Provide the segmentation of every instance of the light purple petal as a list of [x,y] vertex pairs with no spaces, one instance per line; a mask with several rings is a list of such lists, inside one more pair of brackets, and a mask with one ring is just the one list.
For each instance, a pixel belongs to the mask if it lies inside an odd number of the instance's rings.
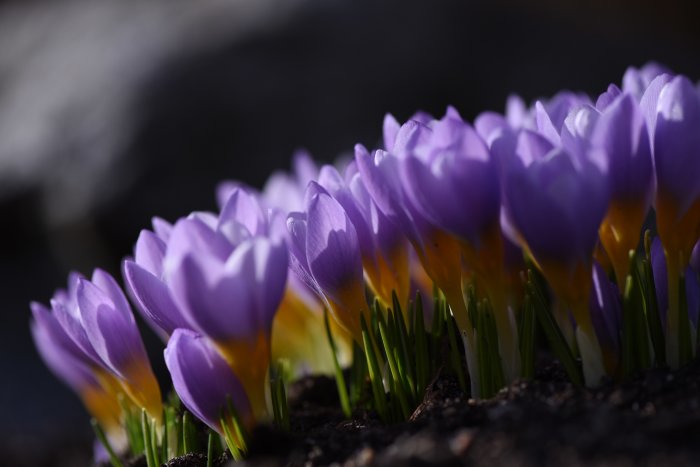
[[217,341],[225,341],[233,339],[246,339],[256,335],[257,327],[254,298],[247,281],[240,277],[227,275],[224,269],[225,264],[216,258],[209,256],[188,254],[183,257],[178,266],[174,268],[170,284],[172,296],[185,318],[193,328]]
[[35,344],[43,360],[53,373],[67,385],[77,392],[90,385],[98,385],[90,369],[92,362],[91,358],[82,351],[65,332],[50,311],[42,305],[34,302],[30,304],[33,317],[30,327]]
[[179,220],[175,225],[171,234],[170,241],[168,242],[164,264],[164,275],[167,279],[173,266],[179,262],[183,256],[191,253],[209,255],[219,258],[223,263],[233,250],[233,245],[230,244],[226,237],[215,230],[200,218],[188,218]]
[[506,119],[506,117],[498,113],[487,111],[478,115],[474,122],[474,127],[483,140],[490,146],[497,134],[504,131],[512,131],[512,130]]
[[293,171],[301,188],[305,188],[309,182],[317,180],[318,176],[318,167],[308,152],[304,150],[295,151],[293,158]]
[[278,208],[286,212],[299,211],[303,208],[303,194],[304,188],[293,178],[283,172],[276,172],[269,177],[265,184],[262,195],[267,205]]
[[153,232],[146,230],[142,230],[137,240],[134,252],[134,261],[147,271],[159,278],[163,276],[163,264],[166,248],[166,243]]
[[167,243],[169,239],[173,226],[168,222],[161,218],[157,217],[153,217],[152,222],[153,230],[158,237],[164,242]]
[[244,226],[252,236],[265,234],[267,230],[267,226],[266,217],[256,196],[251,192],[239,187],[232,192],[222,209],[219,219],[219,227],[229,222],[233,221]]
[[384,118],[383,125],[383,137],[384,149],[388,151],[392,151],[395,143],[398,132],[400,128],[400,125],[396,119],[390,114],[386,114]]
[[653,192],[653,170],[651,152],[645,121],[636,101],[630,94],[624,94],[614,101],[602,114],[595,128],[591,141],[595,151],[600,151],[607,161],[608,174],[612,198],[618,200],[640,202],[646,206],[650,205]]
[[288,267],[288,257],[287,248],[284,243],[276,244],[265,238],[258,237],[244,243],[235,250],[225,265],[225,274],[240,278],[247,283],[247,291],[251,294],[257,329],[264,330],[268,335],[271,330],[273,320],[283,296],[286,283]]
[[[360,249],[363,259],[374,257],[374,239],[368,222],[348,186],[335,168],[331,166],[327,165],[322,167],[319,176],[318,184],[322,186],[342,207],[353,225],[357,234]],[[312,187],[308,192],[314,192]]]
[[[103,362],[116,374],[125,379],[129,379],[129,372],[134,369],[134,365],[142,363],[148,364],[148,359],[132,313],[128,307],[124,308],[122,303],[115,304],[111,297],[112,291],[104,290],[93,283],[84,279],[79,282],[77,293],[77,299],[81,317],[88,339]],[[126,298],[122,295],[121,299],[116,301],[126,303]]]
[[555,149],[546,158],[534,161],[528,168],[514,162],[506,168],[504,186],[507,211],[513,224],[524,238],[536,258],[552,260],[569,264],[580,261],[589,261],[596,243],[598,229],[607,209],[609,196],[606,179],[594,165],[584,160],[579,160],[559,149]]
[[700,98],[693,84],[686,77],[678,76],[664,87],[659,97],[657,108],[657,119],[654,138],[654,154],[658,191],[666,193],[676,202],[681,216],[700,196],[700,159],[700,111]]
[[538,100],[535,105],[535,112],[538,132],[547,138],[553,145],[558,146],[561,144],[560,131],[560,127],[555,126],[551,118],[545,109],[544,105]]
[[657,108],[659,97],[663,88],[671,81],[672,76],[667,74],[663,74],[656,77],[649,85],[641,97],[640,104],[640,108],[644,116],[646,121],[651,143],[653,149],[653,137],[655,130],[657,118]]
[[622,92],[618,86],[614,84],[610,84],[605,92],[601,93],[596,101],[595,107],[598,111],[603,112]]
[[664,66],[655,62],[649,62],[639,69],[633,67],[629,67],[624,74],[622,82],[622,88],[624,92],[630,93],[638,99],[643,95],[652,81],[658,76],[663,74],[672,75],[671,70]]
[[421,238],[417,224],[418,219],[413,218],[404,201],[403,190],[398,176],[399,170],[399,161],[397,157],[384,151],[377,151],[371,156],[362,145],[355,145],[355,158],[359,172],[367,190],[378,207],[388,219],[396,225],[414,243],[420,242]]
[[587,105],[572,109],[564,121],[564,124],[561,130],[561,144],[568,152],[582,158],[587,154],[589,147],[591,134],[599,117],[599,113],[594,107]]
[[288,233],[286,238],[289,251],[289,267],[294,275],[320,298],[324,300],[322,290],[312,275],[308,265],[308,260],[306,252],[306,234],[307,230],[306,217],[304,213],[293,212],[288,215],[286,224]]
[[354,283],[362,283],[363,274],[357,234],[347,215],[338,202],[333,199],[330,195],[320,192],[307,201],[307,225],[306,248],[309,267],[314,278],[326,294],[335,300],[340,301],[338,297],[342,290]]
[[141,314],[148,322],[169,335],[178,327],[188,327],[186,320],[182,317],[181,313],[171,297],[171,293],[164,282],[136,263],[126,260],[123,264],[123,274],[127,291]]
[[221,433],[220,419],[229,397],[241,418],[247,418],[250,413],[250,405],[243,386],[226,362],[216,351],[207,339],[189,330],[178,329],[173,334],[164,352],[165,360],[173,382],[174,389],[187,409],[214,430]]

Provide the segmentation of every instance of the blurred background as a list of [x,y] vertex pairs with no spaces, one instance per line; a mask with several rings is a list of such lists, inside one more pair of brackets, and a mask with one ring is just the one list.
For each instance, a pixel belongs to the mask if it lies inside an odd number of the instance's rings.
[[[0,465],[88,465],[90,456],[91,434],[87,416],[76,397],[49,373],[37,356],[29,332],[29,300],[47,303],[55,288],[64,287],[68,270],[89,273],[98,266],[118,275],[120,260],[130,253],[139,232],[155,214],[171,221],[193,210],[214,210],[216,182],[231,177],[259,187],[274,169],[287,169],[293,151],[306,147],[316,159],[329,161],[351,150],[357,141],[373,147],[380,140],[382,116],[389,111],[402,121],[419,108],[440,116],[449,103],[470,120],[482,110],[502,110],[508,93],[520,93],[528,102],[564,88],[598,94],[611,82],[619,83],[627,66],[656,60],[696,80],[700,77],[700,32],[697,9],[678,0],[511,1],[507,0],[294,0],[164,1],[0,0],[0,389]],[[162,375],[162,356],[159,344],[146,329],[155,366]]]

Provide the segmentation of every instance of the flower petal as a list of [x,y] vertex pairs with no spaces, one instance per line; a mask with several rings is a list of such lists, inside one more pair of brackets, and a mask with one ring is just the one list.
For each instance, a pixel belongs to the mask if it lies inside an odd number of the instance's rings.
[[188,410],[214,430],[221,434],[222,428],[219,420],[229,398],[242,418],[248,417],[250,413],[250,406],[242,384],[225,361],[216,351],[208,340],[192,331],[179,329],[173,333],[164,352],[165,360],[173,382],[174,389]]
[[[81,279],[78,286],[77,299],[82,321],[88,338],[97,353],[106,366],[123,379],[127,380],[135,366],[142,363],[150,365],[132,313],[128,308],[124,308],[121,303],[115,304],[109,292],[89,281]],[[119,302],[127,300],[122,296]]]
[[136,263],[126,260],[123,264],[123,275],[127,291],[144,318],[163,332],[169,336],[176,328],[189,326],[174,301],[167,286],[164,282]]
[[700,196],[700,156],[700,130],[700,96],[692,83],[686,77],[678,76],[671,81],[662,89],[657,106],[657,119],[654,137],[654,155],[658,190],[670,195],[678,206],[678,214],[682,215]]
[[237,275],[226,275],[223,262],[210,256],[187,254],[181,260],[178,266],[174,268],[170,283],[173,298],[185,318],[193,328],[217,341],[226,341],[234,339],[246,339],[256,335],[257,327],[257,319],[255,315],[253,297],[246,280]]
[[327,295],[336,301],[343,301],[340,297],[342,290],[357,283],[362,283],[362,267],[358,241],[356,231],[342,207],[328,193],[320,192],[307,201],[307,224],[306,251],[310,270],[316,281]]
[[163,276],[163,263],[166,249],[166,245],[164,241],[151,231],[146,230],[142,230],[137,240],[134,253],[134,261],[147,271],[159,278]]

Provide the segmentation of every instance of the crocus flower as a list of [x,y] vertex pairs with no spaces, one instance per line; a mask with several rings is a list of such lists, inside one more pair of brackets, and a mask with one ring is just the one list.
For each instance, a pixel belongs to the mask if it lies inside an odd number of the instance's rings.
[[700,159],[696,156],[700,150],[700,134],[697,130],[700,126],[700,96],[691,82],[683,76],[677,76],[663,87],[657,103],[657,118],[654,133],[654,155],[657,188],[656,199],[657,224],[658,232],[666,254],[669,290],[669,307],[667,333],[667,356],[669,364],[674,368],[680,364],[678,352],[678,330],[679,320],[683,318],[679,314],[678,279],[689,263],[691,252],[700,235],[700,183]]
[[408,245],[405,238],[377,207],[372,200],[353,161],[346,169],[344,179],[333,166],[325,166],[321,168],[318,183],[341,205],[356,231],[363,268],[369,285],[379,299],[387,306],[392,306],[392,292],[396,293],[400,303],[408,303],[409,293]]
[[[608,191],[606,180],[598,167],[585,157],[575,157],[559,147],[544,153],[532,154],[533,145],[520,145],[516,143],[510,145],[513,151],[509,157],[504,157],[504,189],[507,212],[525,247],[536,262],[559,298],[570,308],[578,326],[577,332],[584,362],[584,373],[589,384],[597,384],[604,373],[600,350],[590,317],[588,306],[592,274],[592,257],[597,238],[597,231],[607,209]],[[521,132],[519,139],[523,138],[528,132]]]
[[623,94],[613,101],[602,113],[596,124],[591,137],[591,149],[607,168],[607,173],[611,198],[608,210],[600,229],[600,239],[614,267],[618,284],[624,284],[629,268],[629,251],[637,248],[641,229],[651,204],[653,192],[653,168],[648,134],[643,116],[636,101],[631,94]]
[[228,410],[228,403],[232,404],[240,421],[250,428],[253,422],[251,407],[242,383],[216,349],[215,345],[205,337],[189,330],[177,329],[170,338],[164,353],[167,367],[171,375],[175,391],[187,409],[219,434],[225,434],[222,422],[228,424],[227,428],[232,433],[236,433]]
[[401,177],[409,199],[420,213],[434,225],[460,239],[462,255],[467,267],[476,278],[476,285],[483,288],[493,307],[500,338],[499,343],[501,355],[509,380],[519,376],[519,357],[517,332],[506,301],[503,242],[500,229],[500,189],[497,168],[485,143],[474,129],[463,121],[454,108],[448,108],[446,115],[422,131],[423,135],[393,150],[401,156]]
[[252,406],[254,415],[259,418],[267,415],[267,409],[264,397],[266,372],[270,357],[270,335],[273,321],[285,288],[287,269],[287,250],[284,243],[276,243],[262,237],[245,240],[225,259],[206,253],[184,253],[170,275],[170,286],[173,297],[184,317],[194,329],[212,339],[246,389]]
[[44,362],[57,377],[78,394],[90,415],[96,419],[108,437],[112,446],[119,451],[126,446],[126,436],[120,422],[120,408],[117,395],[112,389],[119,385],[109,374],[96,367],[91,358],[86,355],[66,333],[51,311],[39,303],[32,302],[30,306],[32,311],[31,332],[37,349]]
[[93,372],[103,386],[109,386],[115,393],[124,392],[136,406],[146,409],[153,418],[160,419],[161,415],[160,390],[151,369],[134,317],[123,293],[114,279],[104,271],[96,268],[90,282],[78,273],[70,273],[67,290],[58,290],[51,301],[52,313],[66,334],[89,362]]
[[361,343],[361,316],[367,313],[367,305],[364,298],[364,284],[361,254],[356,230],[342,206],[322,187],[312,181],[307,188],[305,203],[305,214],[290,214],[287,221],[291,244],[290,249],[293,259],[294,268],[300,279],[327,300],[335,318],[357,341]]
[[389,151],[377,150],[371,154],[361,145],[355,146],[355,162],[367,190],[380,211],[402,232],[411,243],[425,271],[435,285],[443,291],[461,331],[468,365],[470,372],[473,393],[477,394],[479,385],[473,326],[470,320],[463,297],[461,280],[462,270],[462,254],[459,239],[432,223],[418,211],[408,194],[409,187],[405,186],[397,175],[401,169],[401,158],[409,154],[403,149],[414,146],[428,136],[428,126],[419,120],[410,120],[393,133],[385,131],[385,146]]
[[116,375],[125,391],[138,406],[144,408],[155,420],[160,420],[162,413],[162,406],[160,390],[152,370],[132,312],[125,296],[114,279],[106,272],[96,268],[91,280],[80,279],[76,292],[76,299],[82,323],[87,336],[95,351],[107,368]]

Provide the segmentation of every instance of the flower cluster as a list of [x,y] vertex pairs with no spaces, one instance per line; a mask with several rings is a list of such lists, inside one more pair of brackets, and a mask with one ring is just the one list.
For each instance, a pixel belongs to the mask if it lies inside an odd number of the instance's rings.
[[[296,154],[293,173],[275,173],[260,192],[237,182],[223,182],[218,189],[219,213],[196,212],[171,224],[155,217],[152,230],[143,230],[122,269],[128,295],[146,321],[166,342],[165,359],[175,390],[187,409],[215,431],[230,438],[240,437],[240,429],[269,418],[268,363],[284,359],[292,373],[329,372],[365,351],[371,377],[375,357],[385,362],[404,410],[408,394],[417,394],[416,372],[405,362],[421,362],[421,357],[401,359],[386,342],[421,344],[412,297],[435,293],[435,316],[440,316],[441,299],[461,336],[472,395],[487,396],[509,381],[532,374],[534,328],[539,322],[552,348],[576,381],[580,356],[583,379],[589,386],[652,365],[680,366],[696,355],[699,296],[700,228],[700,91],[687,79],[653,63],[625,73],[621,86],[612,84],[596,98],[566,91],[528,107],[519,97],[509,97],[505,114],[485,111],[470,124],[452,107],[439,120],[420,112],[401,124],[388,114],[383,125],[383,147],[371,150],[357,144],[353,159],[340,166],[316,166],[307,154]],[[160,397],[125,297],[111,277],[97,269],[91,282],[72,274],[68,292],[58,291],[49,309],[32,303],[35,343],[49,366],[82,396],[88,409],[110,433],[118,426],[119,408],[114,399],[122,392],[136,405],[159,417]],[[323,309],[333,316],[328,333],[334,353],[327,345]],[[373,334],[381,335],[385,346],[378,349]],[[418,310],[429,319],[432,307]],[[645,228],[659,233],[653,242]]]

